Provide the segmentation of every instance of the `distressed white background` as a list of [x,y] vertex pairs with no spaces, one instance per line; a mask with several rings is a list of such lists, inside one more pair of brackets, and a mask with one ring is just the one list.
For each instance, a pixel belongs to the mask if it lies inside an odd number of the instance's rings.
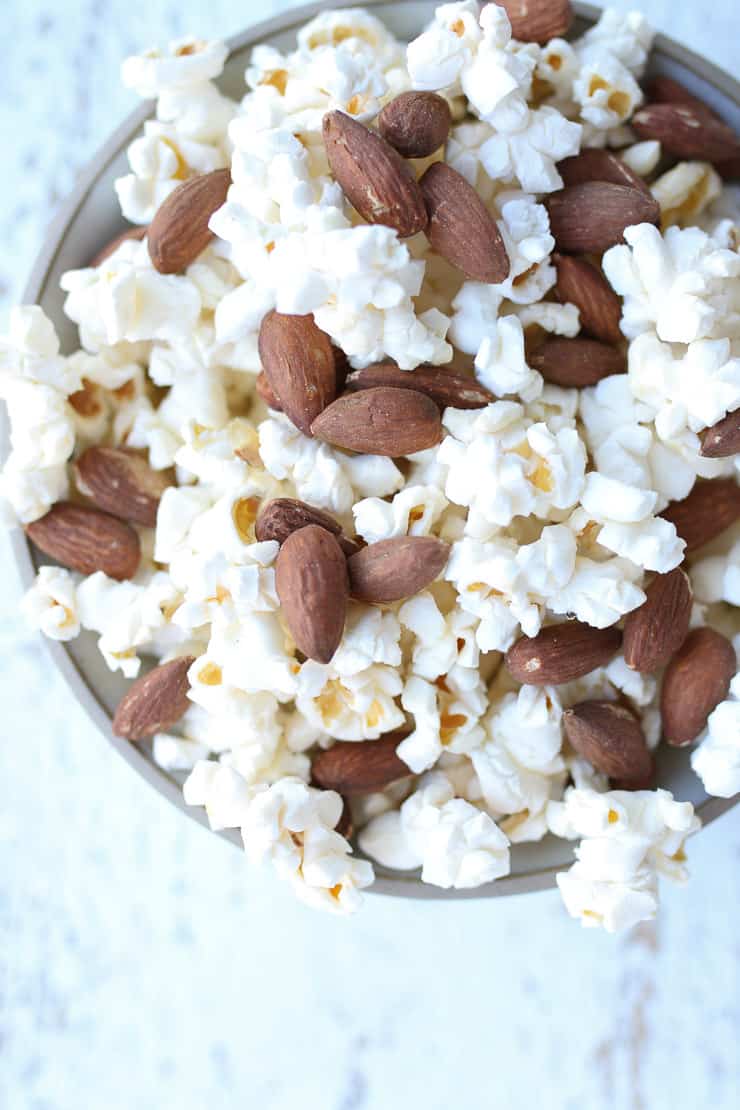
[[[105,747],[50,668],[38,642],[19,623],[15,580],[6,559],[0,580],[0,1106],[7,1110],[187,1110],[254,1107],[260,1110],[434,1110],[540,1106],[548,1110],[664,1110],[697,1106],[733,1110],[740,1104],[740,809],[705,832],[689,846],[694,879],[688,890],[667,890],[661,923],[619,940],[581,930],[566,918],[554,893],[469,905],[425,905],[369,898],[359,919],[322,918],[299,906],[271,878],[247,870],[238,853],[182,818]],[[291,4],[232,0],[3,0],[0,45],[0,244],[0,322],[21,288],[55,206],[74,184],[76,173],[134,101],[117,83],[118,62],[127,52],[191,29],[205,36],[226,35]],[[656,25],[728,68],[736,68],[740,10],[734,0],[709,3],[641,0]]]

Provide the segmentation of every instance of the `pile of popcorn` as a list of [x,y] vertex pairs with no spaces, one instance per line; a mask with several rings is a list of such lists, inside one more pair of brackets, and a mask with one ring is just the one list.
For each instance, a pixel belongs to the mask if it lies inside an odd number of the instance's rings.
[[[653,34],[641,15],[608,12],[577,41],[517,42],[503,8],[464,0],[439,7],[429,28],[406,47],[363,9],[326,12],[303,27],[290,54],[263,44],[252,51],[240,104],[216,87],[228,53],[223,43],[188,39],[126,60],[122,79],[141,96],[156,98],[156,113],[128,148],[129,172],[115,183],[123,217],[144,229],[171,192],[192,176],[230,167],[228,201],[211,217],[212,242],[183,274],[158,273],[142,238],[127,237],[101,263],[64,274],[65,313],[79,327],[80,350],[63,356],[52,324],[38,306],[16,308],[0,350],[0,387],[13,430],[0,488],[8,521],[27,527],[64,499],[78,500],[71,463],[93,444],[136,450],[154,470],[172,474],[153,527],[137,526],[143,556],[136,576],[125,581],[44,564],[24,602],[25,614],[48,636],[61,642],[92,633],[109,668],[133,680],[148,662],[191,656],[189,708],[175,728],[152,736],[152,759],[182,781],[187,804],[204,806],[213,829],[240,829],[249,859],[270,860],[305,902],[334,911],[354,911],[373,876],[372,860],[444,888],[469,889],[509,874],[511,846],[553,835],[578,842],[575,864],[557,878],[567,910],[585,924],[619,930],[656,914],[658,875],[685,880],[683,842],[700,826],[691,806],[662,789],[617,790],[564,739],[563,714],[585,698],[621,702],[637,714],[651,749],[660,742],[660,676],[634,672],[621,655],[578,680],[557,687],[521,685],[507,673],[502,656],[518,639],[569,617],[604,630],[643,604],[649,578],[683,564],[685,544],[661,511],[689,494],[697,479],[740,478],[740,459],[701,456],[701,433],[740,406],[740,262],[736,196],[709,163],[681,161],[663,174],[660,142],[640,140],[631,127]],[[473,374],[495,399],[483,409],[445,409],[441,446],[401,459],[350,453],[304,434],[257,393],[259,325],[269,311],[310,315],[356,369],[391,360],[405,372],[427,363]],[[403,241],[392,228],[361,221],[330,171],[322,137],[323,116],[337,108],[369,126],[386,103],[408,90],[438,91],[450,105],[452,125],[446,148],[412,166],[420,173],[441,156],[474,187],[497,222],[512,266],[500,285],[472,282],[433,251],[423,233]],[[661,226],[635,225],[603,257],[603,272],[620,297],[628,370],[580,390],[546,383],[527,357],[537,339],[579,335],[579,308],[555,299],[554,240],[543,199],[563,186],[557,164],[586,147],[610,149],[649,184],[663,212]],[[283,619],[274,581],[278,543],[254,536],[259,506],[274,497],[297,498],[333,514],[347,535],[369,544],[399,536],[438,536],[452,547],[441,579],[400,604],[351,603],[343,641],[329,664],[301,657]],[[397,753],[409,773],[385,789],[349,799],[313,785],[311,759],[338,741],[372,743],[392,731],[404,734]],[[693,626],[716,626],[739,648],[740,524],[686,564],[694,592]],[[691,765],[708,792],[727,798],[740,790],[740,674],[692,750]],[[348,841],[349,811],[363,859]]]

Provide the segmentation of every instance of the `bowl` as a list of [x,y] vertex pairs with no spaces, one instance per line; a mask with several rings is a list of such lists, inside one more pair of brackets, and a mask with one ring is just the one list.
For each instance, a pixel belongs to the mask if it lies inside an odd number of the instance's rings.
[[[123,227],[112,181],[126,171],[125,150],[153,109],[150,102],[132,113],[98,152],[81,175],[76,188],[51,225],[43,249],[34,266],[24,294],[24,303],[39,303],[57,326],[64,352],[77,347],[76,327],[63,315],[59,278],[64,271],[82,266]],[[120,675],[111,673],[97,650],[94,634],[86,633],[69,645],[45,640],[54,665],[99,732],[149,784],[191,818],[207,826],[205,812],[185,806],[181,792],[182,777],[166,773],[153,762],[150,745],[135,745],[115,736],[111,729],[112,712],[128,685]],[[571,865],[573,854],[567,843],[548,836],[541,842],[513,847],[511,875],[471,891],[445,891],[421,883],[415,874],[393,872],[376,864],[377,880],[370,892],[428,899],[460,899],[494,897],[553,887],[556,872]],[[674,77],[708,103],[740,133],[740,84],[714,65],[662,35],[657,35],[648,71]],[[300,26],[323,10],[347,6],[334,0],[296,9],[252,27],[229,41],[230,55],[219,85],[224,92],[239,99],[243,92],[243,74],[251,48],[262,42],[289,49]],[[686,752],[660,751],[659,779],[683,799],[691,800],[705,823],[713,820],[733,805],[733,799],[708,798],[690,768]],[[412,39],[429,21],[436,5],[430,0],[365,0],[363,6],[373,10],[400,39]],[[24,589],[32,585],[40,558],[28,543],[22,531],[15,530],[10,541]],[[576,2],[574,33],[580,34],[599,17],[598,8]],[[233,831],[219,834],[239,846],[241,837]],[[3,412],[3,438],[7,440],[7,426]]]

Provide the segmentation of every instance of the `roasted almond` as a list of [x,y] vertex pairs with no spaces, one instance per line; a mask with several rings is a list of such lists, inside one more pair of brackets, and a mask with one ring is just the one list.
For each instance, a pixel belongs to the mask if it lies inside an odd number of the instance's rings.
[[350,373],[347,379],[347,388],[352,391],[364,390],[383,386],[415,390],[431,398],[440,409],[451,407],[463,409],[475,409],[483,407],[495,401],[495,397],[473,378],[437,366],[423,366],[411,371],[401,370],[395,363],[380,363]]
[[79,491],[92,500],[97,507],[121,519],[149,527],[156,527],[159,502],[164,492],[172,483],[166,472],[153,470],[142,457],[130,451],[107,447],[91,446],[76,461],[74,465],[76,483]]
[[282,412],[282,407],[278,398],[266,375],[264,370],[257,375],[255,386],[257,394],[267,406],[275,411]]
[[684,85],[672,78],[665,75],[656,75],[646,84],[646,95],[648,103],[673,103],[690,105],[698,111],[703,112],[712,117],[717,118],[712,109],[703,101],[692,94]]
[[337,521],[326,512],[297,499],[285,498],[277,498],[264,503],[255,523],[255,536],[258,541],[276,541],[281,544],[294,532],[308,525],[313,524],[323,528],[335,536],[346,555],[353,555],[358,549],[358,545],[343,535],[341,527]]
[[599,629],[577,621],[567,621],[544,629],[534,637],[521,637],[506,653],[506,665],[511,675],[522,684],[541,685],[559,685],[576,679],[607,663],[618,652],[622,639],[622,633],[616,628]]
[[312,781],[320,788],[337,791],[345,798],[382,790],[397,780],[407,777],[412,773],[409,768],[396,754],[396,749],[404,736],[398,733],[389,733],[376,740],[360,742],[338,741],[328,750],[319,752],[313,759],[311,766]]
[[688,633],[692,607],[693,594],[688,576],[680,567],[668,573],[657,575],[646,589],[646,601],[637,609],[628,614],[625,621],[623,639],[623,655],[628,666],[640,672],[651,673],[666,665],[670,659],[681,646]]
[[89,268],[96,268],[100,265],[116,251],[122,243],[130,240],[137,241],[141,241],[147,236],[148,227],[131,227],[121,232],[112,239],[92,258],[88,264]]
[[448,102],[436,93],[423,91],[411,91],[400,94],[383,108],[378,118],[378,128],[384,139],[402,155],[407,158],[422,158],[431,155],[446,142],[451,126],[451,112]]
[[464,177],[445,163],[438,162],[430,166],[421,179],[420,185],[429,215],[429,222],[426,233],[432,248],[471,280],[495,284],[505,281],[510,271],[510,262],[503,239],[495,220],[474,189]]
[[340,835],[349,840],[353,837],[355,831],[350,807],[345,799],[340,816],[334,830]]
[[557,273],[556,293],[561,303],[571,303],[578,307],[581,327],[585,333],[607,344],[619,344],[623,338],[620,327],[622,308],[621,300],[611,287],[602,272],[585,259],[573,256],[557,255],[553,258]]
[[740,486],[731,478],[697,482],[687,497],[680,501],[671,502],[660,515],[665,519],[673,523],[679,536],[686,542],[685,554],[691,554],[718,536],[740,519]]
[[336,374],[334,349],[328,335],[318,328],[312,315],[287,315],[272,311],[263,318],[259,334],[259,356],[269,384],[279,401],[282,409],[292,422],[306,435],[311,435],[311,423],[336,396]]
[[325,115],[323,121],[323,136],[327,156],[332,173],[348,199],[363,219],[372,224],[380,224],[393,228],[401,238],[413,236],[425,228],[428,219],[419,185],[412,171],[400,155],[384,138],[361,123],[340,111],[332,111]]
[[326,408],[311,426],[312,435],[335,446],[356,452],[394,457],[406,456],[434,446],[440,442],[442,431],[438,406],[427,396],[414,390],[385,387],[384,386],[343,395]]
[[156,270],[164,274],[178,274],[187,269],[206,248],[214,237],[209,225],[210,218],[225,203],[231,183],[230,169],[220,169],[191,178],[181,184],[167,197],[157,211],[149,228],[147,237],[150,257]]
[[702,445],[700,453],[703,457],[716,458],[728,457],[740,452],[740,410],[739,408],[702,433]]
[[158,666],[136,680],[118,705],[113,721],[113,730],[115,734],[133,741],[139,741],[156,733],[165,731],[178,722],[192,703],[187,696],[190,687],[188,672],[196,658],[187,655]]
[[504,8],[510,20],[513,38],[521,42],[531,42],[543,45],[557,37],[563,37],[569,29],[573,20],[573,11],[570,0],[500,0],[500,6]]
[[568,388],[580,388],[594,385],[605,377],[626,371],[625,355],[614,347],[596,340],[578,337],[574,338],[552,337],[545,340],[528,358],[530,366],[540,372],[547,382]]
[[276,587],[286,622],[298,649],[307,657],[322,663],[329,663],[341,640],[345,623],[348,598],[348,579],[346,558],[334,536],[323,527],[311,524],[290,534],[282,545],[276,563]]
[[665,671],[661,695],[661,714],[664,739],[673,746],[683,746],[695,740],[706,726],[707,719],[717,705],[727,697],[730,684],[736,672],[736,657],[731,641],[708,626],[691,631],[679,651],[673,658]]
[[640,138],[660,141],[664,151],[682,159],[720,162],[740,155],[740,140],[729,126],[706,111],[688,103],[660,103],[645,105],[637,111],[629,123]]
[[549,213],[551,232],[560,251],[571,253],[600,253],[622,241],[625,228],[642,223],[658,224],[660,216],[658,201],[648,193],[634,188],[602,181],[592,181],[567,187],[546,197],[543,202]]
[[599,148],[586,148],[579,153],[560,162],[557,167],[566,187],[593,182],[605,182],[630,187],[651,195],[649,187],[641,177],[612,152]]
[[368,545],[349,558],[347,565],[349,574],[350,594],[354,599],[370,603],[389,603],[413,596],[437,578],[447,563],[450,553],[449,545],[436,537],[426,536],[399,536]]
[[623,706],[610,701],[598,700],[588,700],[580,703],[563,713],[563,724],[566,735],[572,747],[597,770],[622,783],[642,782],[652,774],[652,759],[641,725],[632,712]]
[[101,571],[112,579],[123,580],[133,578],[138,569],[140,560],[140,543],[138,534],[130,525],[105,512],[67,502],[59,502],[44,516],[26,527],[25,532],[37,548],[64,566],[86,575]]

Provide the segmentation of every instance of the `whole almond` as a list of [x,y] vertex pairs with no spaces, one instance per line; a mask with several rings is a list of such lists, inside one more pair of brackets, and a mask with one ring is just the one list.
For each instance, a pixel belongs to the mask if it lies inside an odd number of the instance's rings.
[[623,639],[623,652],[625,661],[630,668],[645,673],[651,673],[666,665],[670,659],[681,646],[688,633],[692,607],[693,595],[689,579],[685,572],[679,567],[666,574],[657,575],[646,589],[646,601],[637,609],[628,614],[625,621]]
[[659,204],[652,195],[634,188],[601,181],[592,181],[567,187],[546,197],[543,202],[549,213],[551,232],[560,251],[571,253],[600,253],[622,241],[624,230],[630,226],[643,223],[658,224],[660,216]]
[[420,189],[413,172],[400,155],[384,138],[361,123],[340,111],[332,111],[325,115],[323,121],[323,136],[327,156],[332,173],[348,199],[363,219],[372,224],[380,224],[393,228],[401,238],[413,236],[426,227],[427,215]]
[[730,684],[736,672],[736,657],[731,641],[708,626],[691,631],[680,650],[673,658],[665,671],[661,696],[661,714],[664,738],[671,746],[683,746],[695,740],[706,726],[707,719],[717,705],[727,697]]
[[121,519],[149,527],[156,527],[159,503],[164,491],[173,483],[165,472],[153,470],[142,457],[130,451],[107,447],[91,446],[76,461],[74,465],[76,483],[79,491],[92,500],[97,507]]
[[581,327],[585,333],[607,344],[619,344],[623,338],[620,327],[622,308],[621,300],[611,287],[602,272],[585,259],[573,256],[557,255],[553,258],[557,273],[556,293],[560,302],[575,304],[579,311]]
[[679,158],[715,162],[720,162],[740,155],[740,140],[729,126],[706,111],[688,103],[659,103],[644,106],[637,111],[629,123],[640,138],[660,141],[665,151]]
[[287,315],[272,311],[263,318],[259,334],[259,356],[269,384],[279,400],[282,410],[304,434],[311,436],[311,423],[334,399],[336,392],[336,374],[334,349],[328,336],[318,328],[312,315]]
[[148,227],[131,227],[121,232],[112,239],[92,258],[88,264],[89,268],[96,268],[100,265],[116,251],[122,243],[130,240],[137,241],[141,241],[147,236]]
[[599,148],[586,148],[578,154],[561,161],[557,167],[566,187],[592,182],[605,182],[634,188],[651,196],[649,187],[641,177],[612,152]]
[[149,228],[147,237],[150,257],[156,270],[164,274],[178,274],[187,269],[206,248],[215,236],[208,226],[211,216],[225,203],[231,183],[230,169],[221,169],[194,177],[184,182],[169,195],[158,209]]
[[437,366],[423,366],[411,371],[401,370],[395,363],[380,363],[350,373],[347,379],[347,388],[352,391],[364,390],[383,386],[415,390],[431,398],[440,409],[451,407],[463,409],[475,409],[487,406],[495,400],[494,396],[473,378]]
[[357,544],[343,535],[341,527],[335,519],[320,509],[296,499],[286,498],[277,498],[264,503],[255,523],[255,536],[258,541],[276,541],[282,545],[293,532],[312,524],[322,527],[335,536],[345,555],[353,555],[358,549]]
[[267,406],[275,411],[282,412],[282,407],[278,398],[266,375],[264,370],[257,375],[255,386],[257,394]]
[[64,566],[86,575],[101,571],[111,578],[121,580],[132,579],[138,570],[140,559],[140,543],[138,534],[130,525],[109,514],[97,509],[59,501],[45,516],[25,527],[26,534],[39,549]]
[[427,536],[399,536],[368,545],[349,558],[347,563],[351,595],[354,599],[370,603],[389,603],[413,596],[436,579],[446,565],[450,554],[450,545],[435,537]]
[[739,408],[702,433],[702,446],[700,452],[702,456],[712,458],[720,458],[727,457],[740,453],[740,410]]
[[341,640],[345,623],[348,598],[347,561],[335,537],[323,527],[312,524],[291,533],[282,545],[276,563],[276,589],[287,625],[299,650],[307,657],[322,663],[329,663]]
[[649,80],[646,87],[646,95],[648,103],[673,103],[690,105],[698,111],[706,114],[712,117],[717,118],[712,109],[702,100],[692,94],[684,85],[672,78],[665,75],[656,75]]
[[597,340],[577,337],[573,338],[553,337],[547,339],[528,356],[530,367],[540,372],[547,382],[566,388],[580,388],[594,385],[605,377],[626,372],[626,363],[624,354],[614,347]]
[[464,177],[445,163],[438,162],[430,166],[421,179],[420,185],[429,215],[429,223],[426,233],[432,248],[471,280],[495,284],[505,281],[510,271],[510,262],[503,239],[495,220],[473,188]]
[[573,20],[573,11],[570,0],[501,0],[500,5],[507,12],[511,25],[513,38],[521,42],[531,42],[543,45],[557,37],[563,37],[569,29]]
[[344,797],[351,797],[383,790],[392,783],[411,774],[409,767],[397,756],[396,750],[405,734],[389,733],[376,740],[360,742],[338,741],[329,749],[318,753],[313,759],[311,766],[312,781],[320,788],[338,792]]
[[411,91],[400,94],[383,108],[378,118],[378,128],[383,138],[405,158],[422,158],[431,155],[446,142],[451,126],[451,112],[448,102],[436,93],[421,91]]
[[311,431],[318,438],[335,446],[362,453],[394,457],[406,456],[437,445],[441,441],[442,430],[438,406],[427,396],[414,390],[385,387],[384,386],[343,395],[326,408],[312,424]]
[[633,713],[623,706],[610,701],[590,700],[579,703],[563,713],[563,726],[570,745],[597,770],[623,783],[641,782],[652,774],[653,761],[641,725]]
[[616,628],[599,629],[577,621],[568,621],[546,628],[533,638],[521,637],[506,653],[506,665],[511,675],[522,684],[537,685],[559,685],[576,679],[607,663],[618,652],[622,639],[622,633]]
[[113,732],[132,741],[139,741],[158,732],[165,731],[179,721],[191,704],[187,694],[190,688],[188,672],[196,658],[187,655],[158,666],[136,680],[118,705],[113,721]]
[[680,501],[671,502],[660,515],[665,519],[673,523],[679,536],[686,542],[685,555],[691,554],[724,532],[740,518],[740,486],[731,478],[697,482],[687,497]]

